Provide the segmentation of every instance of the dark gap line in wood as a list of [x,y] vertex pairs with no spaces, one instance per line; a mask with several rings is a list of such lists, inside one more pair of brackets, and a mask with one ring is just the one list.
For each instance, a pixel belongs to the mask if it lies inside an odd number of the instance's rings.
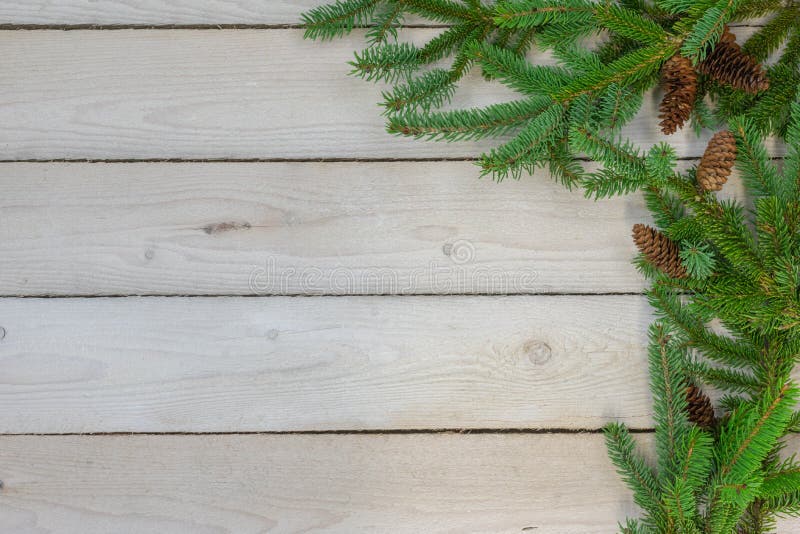
[[436,157],[404,158],[378,157],[374,158],[342,157],[296,158],[211,158],[84,158],[20,159],[0,159],[0,164],[7,163],[115,163],[245,163],[358,163],[429,162],[459,162],[463,161],[470,162],[478,161],[477,157]]
[[[83,23],[81,24],[0,24],[0,31],[36,31],[47,30],[70,31],[92,30],[105,31],[128,30],[305,30],[304,24],[282,23],[284,24],[254,23],[190,24],[101,24]],[[451,26],[444,24],[409,24],[401,27],[405,29],[445,29]],[[370,26],[361,26],[354,29],[366,29]]]
[[[77,24],[46,24],[24,23],[18,24],[6,23],[0,25],[0,31],[45,31],[49,30],[68,31],[79,31],[83,30],[102,31],[129,30],[305,30],[305,25],[297,23],[286,23],[280,24],[258,23],[186,24],[138,24],[134,23],[106,24],[81,23]],[[447,29],[452,25],[442,24],[405,24],[399,27],[406,29]],[[763,24],[734,24],[729,25],[735,28],[762,28]],[[371,26],[359,26],[354,29],[366,29]]]
[[538,292],[488,293],[420,293],[398,294],[362,293],[330,294],[321,293],[315,294],[199,294],[160,294],[156,293],[130,294],[67,294],[63,295],[33,294],[0,294],[0,301],[7,299],[47,300],[88,299],[127,299],[150,298],[189,299],[223,299],[244,298],[248,299],[269,298],[349,298],[358,297],[381,298],[433,298],[437,297],[450,298],[485,297],[599,297],[622,296],[644,296],[645,292],[624,292]]
[[[359,430],[315,430],[293,431],[250,431],[194,432],[169,431],[157,432],[88,432],[82,433],[76,432],[54,433],[0,433],[0,437],[30,436],[45,437],[71,437],[136,436],[225,436],[248,435],[280,436],[303,435],[410,435],[433,434],[484,435],[488,434],[559,435],[603,434],[603,430],[598,428],[583,428],[579,429],[567,428],[479,428],[471,429],[444,428],[440,429],[381,429]],[[649,428],[629,428],[630,433],[642,434],[653,433],[655,429]]]
[[[373,158],[353,157],[290,158],[105,158],[64,158],[42,159],[0,159],[0,164],[31,163],[66,163],[111,164],[154,163],[302,163],[414,163],[437,162],[476,162],[481,159],[475,157],[467,156],[463,157],[377,157]],[[701,156],[685,156],[676,158],[679,161],[699,161]],[[592,163],[590,158],[576,158],[576,161]],[[783,156],[770,158],[774,160],[783,160]]]

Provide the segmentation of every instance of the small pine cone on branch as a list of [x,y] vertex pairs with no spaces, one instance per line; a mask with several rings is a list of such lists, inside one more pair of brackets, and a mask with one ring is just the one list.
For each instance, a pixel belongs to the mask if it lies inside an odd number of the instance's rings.
[[664,63],[661,75],[661,83],[664,93],[659,109],[660,126],[663,133],[667,135],[674,133],[689,119],[697,96],[697,74],[690,60],[680,55],[676,54]]
[[697,182],[703,191],[720,191],[730,175],[737,155],[736,140],[732,133],[728,131],[723,131],[715,134],[710,141],[699,164],[697,171]]
[[710,399],[704,392],[694,385],[689,385],[686,389],[686,396],[689,420],[702,428],[708,429],[713,427],[715,423],[715,414],[713,406]]
[[679,249],[678,245],[666,236],[657,230],[644,224],[636,224],[633,228],[633,239],[636,245],[648,262],[673,278],[685,278],[687,274],[686,270],[681,262]]
[[766,72],[756,59],[744,52],[736,41],[736,37],[726,26],[719,42],[705,60],[698,64],[698,70],[720,82],[727,84],[737,89],[756,94],[769,88],[769,83]]

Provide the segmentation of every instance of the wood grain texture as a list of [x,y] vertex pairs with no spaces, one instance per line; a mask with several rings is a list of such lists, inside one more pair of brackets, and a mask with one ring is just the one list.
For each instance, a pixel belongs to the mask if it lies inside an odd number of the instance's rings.
[[[474,157],[497,142],[491,141],[447,144],[401,139],[386,134],[379,108],[368,103],[378,102],[381,88],[346,75],[353,50],[362,47],[361,33],[325,44],[303,41],[301,30],[234,30],[216,31],[122,30],[118,31],[41,31],[0,33],[0,57],[4,57],[0,89],[5,97],[0,107],[0,155],[1,159],[252,158],[369,158]],[[453,104],[460,107],[484,105],[517,97],[498,83],[486,83],[477,72],[465,82]],[[625,134],[644,147],[663,139],[653,118],[657,114],[658,94],[648,94],[639,117],[632,122]],[[669,139],[681,156],[700,156],[706,139],[697,140],[688,128]],[[419,29],[406,32],[405,38],[420,43],[434,35],[438,30]],[[536,61],[553,62],[544,55]]]
[[[110,25],[168,25],[259,24],[299,24],[301,14],[316,6],[332,2],[333,0],[122,0],[40,0],[0,0],[0,21],[9,24],[25,24],[78,25],[87,24]],[[415,18],[407,21],[416,24],[426,22]]]
[[[300,25],[302,14],[318,6],[331,3],[335,0],[109,0],[59,0],[56,4],[50,0],[0,0],[0,19],[2,23],[24,25],[209,25]],[[406,19],[407,24],[431,24],[423,19],[413,16]]]
[[495,182],[477,179],[476,168],[469,162],[400,162],[394,163],[230,163],[199,164],[141,163],[137,164],[19,163],[0,166],[0,295],[98,295],[353,294],[618,292],[641,291],[645,285],[630,263],[636,252],[629,236],[632,224],[649,219],[640,198],[594,202],[559,186],[544,173],[518,181]]
[[61,0],[54,2],[47,0],[0,0],[0,18],[3,22],[13,24],[98,24],[102,25],[115,24],[155,25],[170,24],[190,25],[195,24],[298,24],[302,13],[326,2],[322,0],[105,0]]
[[435,435],[205,436],[0,437],[0,466],[5,486],[0,495],[0,523],[15,533],[105,534],[112,532],[135,534],[306,532],[461,533],[607,533],[613,531],[617,521],[636,511],[630,497],[605,456],[601,437],[597,435]]
[[[601,435],[470,435],[436,434],[430,435],[138,436],[40,436],[0,437],[0,467],[5,485],[0,495],[0,522],[7,531],[16,533],[105,534],[112,532],[131,534],[307,533],[490,533],[604,534],[615,531],[617,522],[638,512],[607,459]],[[778,532],[796,532],[800,527],[800,520],[780,521]],[[651,435],[636,436],[642,451],[653,457]],[[791,453],[798,449],[797,439],[789,447]]]
[[472,428],[598,428],[613,418],[644,429],[652,423],[645,359],[646,327],[652,316],[643,296],[584,297],[411,297],[34,299],[1,300],[0,383],[0,433],[189,432],[288,431]]

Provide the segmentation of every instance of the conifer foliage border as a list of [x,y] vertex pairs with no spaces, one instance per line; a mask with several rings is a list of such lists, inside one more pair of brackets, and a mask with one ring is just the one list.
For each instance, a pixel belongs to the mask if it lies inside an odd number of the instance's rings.
[[[481,173],[498,179],[522,176],[542,167],[567,187],[579,187],[592,199],[641,192],[656,225],[635,224],[632,237],[640,252],[635,264],[651,283],[647,295],[657,317],[650,328],[648,353],[657,456],[652,463],[643,458],[626,426],[613,422],[604,429],[610,457],[641,509],[641,517],[620,524],[621,533],[758,533],[774,531],[777,517],[800,515],[800,460],[782,453],[787,435],[800,431],[799,391],[791,376],[800,356],[800,0],[337,0],[303,15],[307,38],[329,40],[363,27],[368,46],[351,61],[354,75],[388,84],[382,103],[389,133],[423,139],[453,141],[497,138],[500,143],[477,160]],[[623,128],[640,110],[644,93],[660,85],[663,95],[658,116],[665,136],[687,127],[715,132],[697,166],[680,170],[675,149],[664,141],[644,150],[625,137]],[[488,80],[505,84],[519,94],[517,99],[474,109],[452,109],[448,106],[462,79],[475,68]],[[403,41],[397,33],[408,14],[442,25],[440,33],[420,47]],[[748,193],[739,201],[717,198],[736,168]],[[757,20],[762,24],[741,44],[729,25]],[[768,155],[764,140],[775,137],[786,149],[780,161]],[[538,65],[530,50],[549,50],[557,64]],[[583,163],[586,156],[601,166],[589,172]],[[714,404],[704,390],[710,387],[720,395]]]

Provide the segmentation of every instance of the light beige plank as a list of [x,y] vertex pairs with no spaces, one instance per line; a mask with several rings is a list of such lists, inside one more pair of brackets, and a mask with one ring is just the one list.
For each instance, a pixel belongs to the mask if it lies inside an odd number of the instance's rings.
[[644,283],[630,263],[636,252],[629,236],[632,224],[648,219],[640,199],[593,202],[554,183],[546,173],[500,184],[477,179],[475,166],[465,162],[410,162],[406,163],[132,164],[0,164],[0,295],[222,294],[521,293],[640,291]]
[[[0,437],[0,467],[5,485],[0,496],[0,521],[10,533],[102,534],[113,532],[136,534],[304,532],[467,533],[606,533],[615,531],[617,522],[638,513],[627,490],[612,469],[600,435],[490,435],[404,435],[164,436]],[[641,450],[652,457],[652,438],[637,435]],[[797,519],[779,522],[779,533],[800,529]]]
[[473,428],[598,428],[614,418],[644,429],[652,423],[644,346],[650,311],[643,296],[541,297],[419,297],[42,299],[0,299],[0,326],[5,334],[0,342],[0,433],[193,432]]
[[54,2],[47,0],[18,1],[14,0],[0,0],[0,18],[4,23],[21,24],[136,24],[148,25],[171,24],[298,24],[302,13],[326,2],[322,0],[115,0],[61,0]]
[[[353,50],[362,46],[361,35],[324,44],[303,41],[301,30],[238,30],[216,31],[125,30],[119,31],[45,31],[0,33],[0,57],[4,57],[0,89],[5,97],[0,105],[0,159],[99,158],[311,158],[334,157],[363,158],[458,157],[475,156],[495,144],[491,141],[447,144],[401,139],[386,134],[377,103],[381,88],[346,75]],[[454,104],[458,106],[484,105],[518,97],[498,83],[486,83],[477,72],[466,81]],[[662,139],[655,119],[658,95],[648,95],[639,118],[632,123],[627,133],[644,147]],[[705,142],[699,141],[687,130],[669,138],[682,156],[700,156]],[[437,30],[410,30],[406,38],[419,43],[435,34]]]
[[[4,23],[17,24],[123,24],[150,25],[177,24],[299,24],[301,14],[316,6],[333,2],[333,0],[114,0],[34,0],[0,0],[0,18]],[[416,24],[426,22],[415,18],[408,21]]]
[[[57,3],[47,0],[0,0],[0,19],[5,24],[62,25],[215,25],[235,24],[240,25],[297,25],[301,23],[302,14],[318,6],[331,3],[336,0],[114,0],[61,0]],[[415,25],[431,23],[412,15],[404,22]]]
[[630,497],[605,456],[601,437],[596,435],[435,435],[201,436],[63,437],[0,437],[0,467],[5,485],[0,500],[0,521],[9,531],[89,534],[114,532],[137,533],[260,533],[265,532],[520,533],[607,533],[613,531],[617,521],[637,512]]

